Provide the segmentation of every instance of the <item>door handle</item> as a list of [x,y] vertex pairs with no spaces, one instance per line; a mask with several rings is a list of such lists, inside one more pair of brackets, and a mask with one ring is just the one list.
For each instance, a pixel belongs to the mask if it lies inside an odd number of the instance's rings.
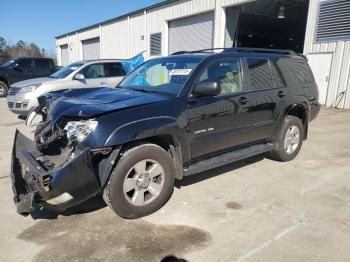
[[279,91],[278,93],[278,97],[282,98],[283,97],[286,95],[285,91]]
[[240,97],[239,99],[239,103],[242,105],[244,105],[248,103],[248,99],[245,97]]
[[108,84],[105,82],[100,82],[101,85]]

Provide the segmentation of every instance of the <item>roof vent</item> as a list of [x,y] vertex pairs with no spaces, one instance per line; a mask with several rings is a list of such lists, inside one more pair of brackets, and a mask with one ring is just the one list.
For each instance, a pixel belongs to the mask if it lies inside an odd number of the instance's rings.
[[161,33],[150,34],[150,55],[153,56],[161,55]]
[[328,42],[337,40],[341,40],[350,39],[350,1],[346,0],[332,0],[330,1],[321,1],[319,4],[319,13],[317,26],[316,41],[319,42]]

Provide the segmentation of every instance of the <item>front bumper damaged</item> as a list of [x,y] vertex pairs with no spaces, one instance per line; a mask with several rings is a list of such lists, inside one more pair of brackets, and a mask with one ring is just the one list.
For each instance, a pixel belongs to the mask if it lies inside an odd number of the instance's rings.
[[15,135],[15,139],[12,154],[11,175],[14,198],[18,213],[22,215],[29,215],[34,209],[35,205],[39,205],[56,212],[61,212],[72,206],[79,204],[100,192],[101,188],[92,166],[89,148],[82,151],[73,158],[68,161],[64,165],[48,170],[38,160],[38,154],[34,142],[23,135],[17,130]]

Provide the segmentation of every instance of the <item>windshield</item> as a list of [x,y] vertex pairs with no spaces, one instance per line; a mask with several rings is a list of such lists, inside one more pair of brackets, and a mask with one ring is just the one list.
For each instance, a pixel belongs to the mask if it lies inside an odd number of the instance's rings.
[[50,76],[50,78],[55,78],[59,79],[64,78],[83,65],[83,63],[73,63],[59,70]]
[[7,67],[13,64],[14,63],[16,62],[13,60],[9,60],[11,61],[8,61],[5,63],[1,65],[0,66],[5,67]]
[[125,79],[118,87],[146,92],[153,92],[176,95],[180,92],[184,85],[190,74],[204,58],[203,56],[195,56],[187,57],[184,56],[180,57],[169,57],[158,59],[148,61],[133,72],[128,76]]

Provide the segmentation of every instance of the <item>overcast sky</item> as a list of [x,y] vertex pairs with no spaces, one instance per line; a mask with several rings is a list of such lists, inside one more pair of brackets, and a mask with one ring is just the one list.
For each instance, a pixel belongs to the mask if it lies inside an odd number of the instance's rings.
[[55,36],[103,21],[156,3],[162,2],[162,0],[0,0],[0,8],[1,12],[0,19],[0,35],[13,44],[20,40],[36,43],[41,48],[55,50]]

